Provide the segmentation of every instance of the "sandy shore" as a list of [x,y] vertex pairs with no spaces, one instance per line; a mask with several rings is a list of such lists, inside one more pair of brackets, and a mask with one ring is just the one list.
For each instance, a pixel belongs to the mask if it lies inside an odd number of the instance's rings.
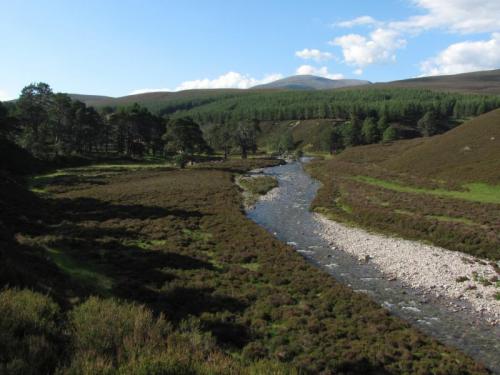
[[495,299],[495,293],[500,292],[499,284],[496,278],[500,280],[500,276],[488,262],[463,253],[451,251],[446,249],[417,242],[370,233],[362,229],[347,226],[327,219],[319,214],[313,214],[318,223],[318,234],[329,242],[331,246],[339,250],[345,251],[359,258],[363,262],[373,263],[389,279],[398,279],[410,287],[417,289],[430,298],[435,298],[447,300],[452,310],[456,310],[470,308],[493,324],[500,324],[500,301]]

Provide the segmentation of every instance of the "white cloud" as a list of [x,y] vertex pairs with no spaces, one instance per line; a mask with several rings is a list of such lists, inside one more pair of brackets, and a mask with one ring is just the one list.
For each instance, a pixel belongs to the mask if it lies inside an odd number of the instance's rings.
[[370,33],[368,37],[357,34],[348,34],[334,39],[330,44],[340,46],[342,50],[344,61],[348,64],[360,67],[364,67],[376,63],[382,63],[396,61],[395,51],[405,46],[406,42],[397,31],[388,29],[378,28]]
[[311,59],[319,62],[320,61],[328,60],[333,58],[334,57],[332,53],[327,52],[323,52],[317,49],[307,49],[307,48],[300,51],[296,51],[295,54],[298,57],[307,60],[307,59]]
[[416,33],[436,28],[444,28],[452,32],[456,32],[464,34],[500,31],[500,1],[496,0],[407,0],[424,14],[415,15],[403,20],[388,22],[379,21],[370,16],[366,15],[349,20],[336,23],[335,26],[349,28],[357,26],[365,26],[382,27],[397,30],[406,33]]
[[370,16],[361,16],[354,19],[346,21],[339,22],[334,25],[336,26],[346,28],[351,28],[356,26],[371,25],[376,25],[380,24],[380,22]]
[[354,69],[353,74],[358,75],[362,75],[363,73],[363,69],[359,68],[355,70]]
[[15,98],[9,95],[7,91],[0,89],[0,101],[8,101],[14,99],[16,99]]
[[413,16],[403,21],[392,22],[388,24],[388,27],[408,32],[418,32],[435,28],[444,28],[452,32],[456,32],[464,34],[500,31],[500,1],[496,0],[412,0],[412,3],[426,12],[425,14]]
[[[369,35],[349,34],[335,38],[331,44],[341,46],[345,63],[359,67],[364,67],[371,64],[396,60],[396,51],[405,46],[406,42],[404,36],[413,36],[429,30],[440,29],[452,33],[465,34],[491,33],[500,32],[500,0],[407,0],[420,13],[402,20],[390,21],[379,21],[368,15],[337,23],[338,27],[351,27],[365,25],[373,28]],[[421,63],[421,70],[426,73],[438,74],[499,67],[496,61],[497,52],[491,48],[498,48],[497,42],[498,38],[493,34],[490,41],[474,42],[464,42],[453,44],[437,56]],[[475,55],[470,51],[480,51],[485,55],[484,59]]]
[[212,88],[234,88],[245,89],[253,86],[268,83],[284,77],[280,74],[270,74],[261,79],[257,79],[241,73],[231,71],[220,76],[214,79],[205,78],[205,79],[194,80],[182,82],[176,89],[176,91],[193,89]]
[[128,95],[135,95],[147,93],[156,92],[169,92],[174,91],[168,88],[162,88],[154,89],[147,88],[143,89],[138,89],[133,91]]
[[337,73],[329,73],[328,69],[326,66],[320,67],[319,68],[309,65],[302,65],[296,69],[296,74],[301,75],[314,75],[323,77],[331,79],[342,79],[344,78],[343,74]]
[[500,33],[494,33],[490,40],[476,41],[468,41],[452,44],[436,56],[421,63],[420,67],[423,75],[431,75],[454,74],[475,71],[493,69],[500,67]]
[[253,86],[268,83],[283,78],[282,74],[270,74],[259,80],[249,76],[236,72],[231,71],[220,76],[214,79],[210,79],[208,78],[196,80],[184,81],[174,89],[164,88],[152,89],[148,88],[135,90],[128,95],[142,94],[152,92],[168,92],[185,90],[196,89],[235,88],[245,89]]

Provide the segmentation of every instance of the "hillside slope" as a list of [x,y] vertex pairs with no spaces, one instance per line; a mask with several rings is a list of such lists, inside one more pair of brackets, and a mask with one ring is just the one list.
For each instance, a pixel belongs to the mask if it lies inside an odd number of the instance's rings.
[[313,203],[313,208],[339,221],[344,221],[384,233],[394,234],[409,239],[425,240],[442,247],[498,261],[500,256],[500,110],[495,110],[467,122],[444,134],[428,138],[421,138],[349,148],[331,160],[314,162],[308,168],[309,172],[323,184]]
[[441,135],[425,139],[407,150],[401,155],[384,163],[386,167],[395,169],[401,172],[417,174],[434,178],[449,179],[459,179],[465,181],[483,181],[493,183],[500,183],[500,110],[495,110],[467,122]]
[[454,75],[432,76],[381,83],[374,84],[374,87],[388,87],[415,88],[439,90],[459,91],[464,92],[488,94],[500,94],[500,69],[483,71],[458,74]]

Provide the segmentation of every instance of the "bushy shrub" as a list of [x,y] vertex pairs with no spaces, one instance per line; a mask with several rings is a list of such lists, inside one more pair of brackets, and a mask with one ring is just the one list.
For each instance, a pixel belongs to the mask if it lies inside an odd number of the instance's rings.
[[62,334],[59,323],[60,314],[59,307],[47,296],[28,290],[6,289],[0,293],[0,374],[44,374],[51,373],[55,368],[59,359]]
[[173,157],[173,161],[176,166],[180,168],[185,168],[185,167],[188,162],[188,157],[183,153],[179,154],[178,154]]
[[118,366],[138,359],[145,356],[151,356],[166,349],[166,337],[171,328],[163,316],[155,318],[152,312],[143,306],[123,302],[113,299],[101,299],[93,297],[70,312],[70,324],[74,355],[72,367],[88,364],[89,360],[95,365],[103,369],[113,366]]

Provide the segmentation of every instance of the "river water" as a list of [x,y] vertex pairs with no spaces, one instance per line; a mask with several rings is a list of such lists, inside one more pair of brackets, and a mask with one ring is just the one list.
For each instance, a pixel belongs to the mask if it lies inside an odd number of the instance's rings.
[[309,207],[321,184],[304,172],[302,162],[295,162],[284,165],[263,169],[262,173],[278,178],[279,186],[276,196],[272,199],[259,201],[254,208],[247,211],[247,217],[265,228],[280,240],[291,245],[309,261],[327,272],[340,282],[349,286],[356,291],[368,294],[378,303],[425,333],[431,335],[447,345],[456,347],[482,363],[496,373],[500,374],[500,328],[484,323],[465,311],[453,312],[444,304],[434,301],[428,301],[421,294],[397,281],[389,281],[383,278],[381,273],[370,263],[360,263],[358,259],[342,251],[332,249],[327,242],[318,235],[319,228]]

